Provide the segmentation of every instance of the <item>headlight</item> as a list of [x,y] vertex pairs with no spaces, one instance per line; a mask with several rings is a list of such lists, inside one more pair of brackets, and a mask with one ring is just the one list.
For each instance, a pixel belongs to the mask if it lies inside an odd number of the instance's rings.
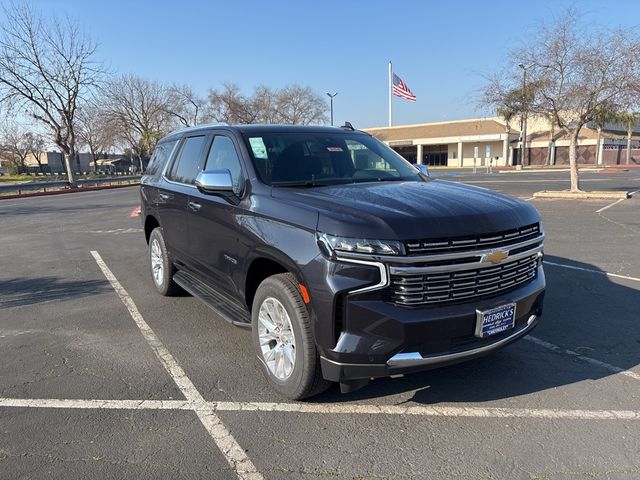
[[334,251],[367,254],[394,255],[404,255],[404,247],[402,243],[394,240],[379,240],[363,239],[342,237],[325,234],[319,235],[319,242],[327,249],[329,254]]

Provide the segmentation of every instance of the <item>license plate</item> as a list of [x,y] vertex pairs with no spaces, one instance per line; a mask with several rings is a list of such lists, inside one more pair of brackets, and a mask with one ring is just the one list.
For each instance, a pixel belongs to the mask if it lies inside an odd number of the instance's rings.
[[477,315],[475,336],[480,338],[489,336],[504,332],[513,328],[515,323],[516,303],[511,303],[488,310],[476,311]]

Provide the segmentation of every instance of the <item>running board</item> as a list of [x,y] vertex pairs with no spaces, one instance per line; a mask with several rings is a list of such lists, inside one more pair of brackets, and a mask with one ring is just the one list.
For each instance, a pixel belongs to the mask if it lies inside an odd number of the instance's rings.
[[179,270],[173,275],[173,280],[182,288],[190,294],[197,298],[228,322],[240,327],[251,328],[251,319],[249,311],[230,298],[226,295],[211,287],[194,275],[184,270]]

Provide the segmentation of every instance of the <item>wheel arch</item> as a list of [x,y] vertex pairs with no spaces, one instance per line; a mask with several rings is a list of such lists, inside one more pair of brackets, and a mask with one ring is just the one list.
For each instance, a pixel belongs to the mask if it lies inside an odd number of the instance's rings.
[[149,239],[152,231],[156,228],[160,226],[159,222],[155,216],[151,215],[147,215],[145,219],[144,225],[144,229],[145,237],[147,244],[149,243]]

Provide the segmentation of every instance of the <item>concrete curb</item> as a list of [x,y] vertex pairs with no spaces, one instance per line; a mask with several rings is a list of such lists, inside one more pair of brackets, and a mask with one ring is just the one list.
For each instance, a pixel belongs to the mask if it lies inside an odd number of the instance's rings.
[[79,193],[87,191],[92,191],[105,190],[138,186],[141,184],[139,183],[130,183],[132,184],[117,185],[105,186],[91,187],[87,187],[72,189],[66,189],[53,191],[43,192],[37,192],[20,194],[6,195],[0,195],[0,201],[4,200],[31,197],[45,196],[65,194],[75,193]]
[[581,192],[559,191],[540,191],[533,194],[533,198],[544,198],[567,199],[585,200],[586,199],[604,199],[608,200],[613,199],[626,199],[631,197],[630,192],[624,191],[603,191]]

